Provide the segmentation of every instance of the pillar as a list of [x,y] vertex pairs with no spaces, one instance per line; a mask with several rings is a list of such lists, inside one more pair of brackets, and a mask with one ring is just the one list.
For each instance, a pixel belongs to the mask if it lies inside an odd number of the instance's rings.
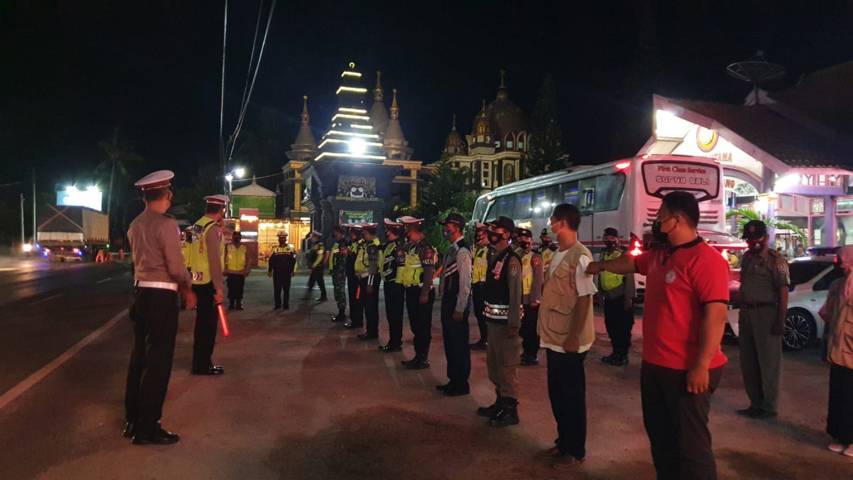
[[299,170],[294,170],[294,198],[293,205],[295,211],[301,211],[301,176]]
[[412,169],[410,175],[413,180],[410,186],[410,206],[414,209],[417,205],[417,170]]
[[837,217],[836,212],[837,208],[837,197],[831,196],[826,196],[824,199],[824,224],[821,231],[821,246],[830,247],[836,246],[837,226]]

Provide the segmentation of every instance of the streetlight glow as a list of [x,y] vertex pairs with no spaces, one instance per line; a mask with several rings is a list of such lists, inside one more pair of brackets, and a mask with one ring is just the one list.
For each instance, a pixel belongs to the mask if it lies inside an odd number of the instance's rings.
[[233,181],[234,177],[235,176],[231,173],[229,173],[225,175],[225,178],[229,183]]
[[236,178],[240,178],[244,177],[246,172],[244,167],[240,167],[233,169],[234,174]]

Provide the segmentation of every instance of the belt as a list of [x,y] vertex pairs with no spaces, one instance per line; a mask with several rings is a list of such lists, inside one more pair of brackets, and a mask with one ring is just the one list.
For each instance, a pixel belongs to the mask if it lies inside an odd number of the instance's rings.
[[754,309],[766,307],[778,305],[776,302],[741,302],[740,307],[746,309]]
[[135,281],[135,287],[146,288],[163,289],[167,290],[178,291],[178,283],[165,282],[145,281]]

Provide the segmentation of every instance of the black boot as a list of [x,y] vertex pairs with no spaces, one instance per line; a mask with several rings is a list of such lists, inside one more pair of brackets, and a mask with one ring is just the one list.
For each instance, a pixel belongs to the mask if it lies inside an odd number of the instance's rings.
[[499,411],[489,420],[489,425],[495,427],[504,427],[518,424],[519,420],[517,410],[517,405],[518,403],[516,399],[509,397],[504,397],[501,402]]
[[229,305],[228,310],[234,310],[235,306],[235,301],[230,299],[229,300]]
[[500,409],[500,405],[502,401],[502,397],[498,396],[493,404],[487,407],[479,407],[477,410],[477,415],[488,418],[493,418],[497,414]]
[[244,310],[242,303],[242,300],[237,300],[236,303],[236,310],[240,310],[240,311]]

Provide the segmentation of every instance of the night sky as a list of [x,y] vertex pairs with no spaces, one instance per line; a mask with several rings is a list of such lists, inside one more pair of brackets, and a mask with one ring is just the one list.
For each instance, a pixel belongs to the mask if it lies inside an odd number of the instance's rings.
[[[552,73],[558,86],[560,120],[569,152],[576,163],[595,163],[634,153],[650,134],[651,93],[740,103],[750,87],[724,75],[726,65],[764,51],[767,59],[787,67],[789,84],[804,73],[853,59],[850,2],[831,0],[790,2],[714,1],[485,2],[336,2],[279,0],[246,124],[251,129],[263,110],[276,118],[282,143],[289,146],[297,131],[302,95],[309,94],[313,127],[317,138],[327,127],[340,71],[352,59],[366,75],[371,89],[375,70],[381,69],[389,102],[391,88],[399,88],[402,125],[417,158],[427,163],[438,159],[454,112],[458,114],[460,131],[467,134],[482,99],[494,100],[500,69],[506,69],[510,98],[530,113],[545,74]],[[118,125],[148,162],[144,169],[172,168],[183,184],[205,162],[217,164],[222,0],[72,1],[3,0],[0,15],[3,67],[0,98],[0,183],[29,179],[21,164],[34,164],[42,184],[85,178],[99,159],[97,143]],[[231,1],[228,52],[226,132],[233,128],[245,77],[258,3],[254,0]],[[276,171],[255,171],[259,176]]]

